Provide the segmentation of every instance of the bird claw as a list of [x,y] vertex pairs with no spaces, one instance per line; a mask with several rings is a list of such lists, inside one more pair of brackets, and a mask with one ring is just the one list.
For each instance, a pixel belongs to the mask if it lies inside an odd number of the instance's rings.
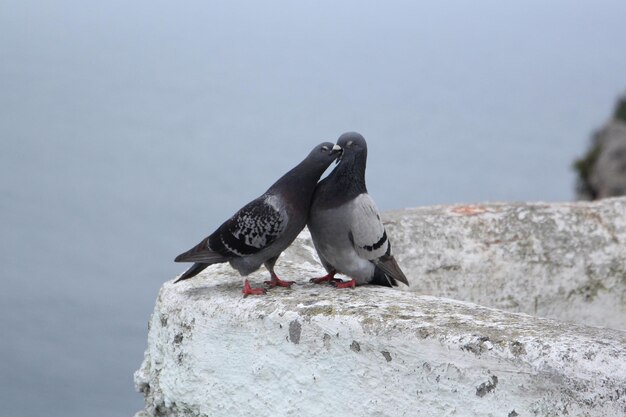
[[323,276],[325,277],[313,278],[312,278],[308,281],[315,284],[321,284],[325,282],[327,282],[331,279],[327,276]]
[[264,281],[264,284],[268,286],[269,288],[273,288],[277,286],[289,288],[296,282],[294,281],[286,281],[279,279],[275,274],[270,281]]
[[246,289],[242,290],[242,292],[245,299],[248,295],[264,295],[266,294],[266,290],[263,288],[249,288],[247,291]]
[[329,273],[326,275],[322,277],[316,278],[312,278],[308,281],[315,284],[319,284],[333,280],[335,279],[333,278],[336,273],[337,272],[332,272],[334,273]]
[[330,284],[334,286],[338,289],[347,288],[353,288],[353,290],[356,286],[356,282],[354,278],[349,281],[345,281],[345,282],[339,279],[332,279],[330,283]]
[[263,288],[255,288],[251,287],[248,281],[249,280],[245,280],[244,287],[242,291],[244,298],[245,298],[249,295],[262,295],[266,294],[266,290]]

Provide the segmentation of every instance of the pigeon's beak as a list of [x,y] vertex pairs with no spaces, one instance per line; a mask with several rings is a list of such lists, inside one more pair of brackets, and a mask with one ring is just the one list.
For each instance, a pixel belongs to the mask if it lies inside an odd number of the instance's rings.
[[333,155],[338,155],[336,161],[336,163],[339,163],[343,154],[343,150],[340,145],[335,144],[328,154]]

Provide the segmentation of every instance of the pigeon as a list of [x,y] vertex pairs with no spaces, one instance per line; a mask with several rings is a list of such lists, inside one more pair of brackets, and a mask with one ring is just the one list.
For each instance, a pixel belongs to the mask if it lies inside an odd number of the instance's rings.
[[174,262],[193,262],[195,263],[174,282],[177,282],[191,278],[212,264],[227,262],[244,277],[244,296],[252,294],[265,294],[265,288],[252,288],[246,276],[265,265],[270,274],[271,280],[264,282],[271,287],[279,286],[290,287],[294,282],[280,280],[274,271],[274,266],[279,256],[295,239],[306,224],[307,218],[314,189],[320,177],[340,153],[340,148],[332,143],[326,142],[316,146],[305,159],[275,182],[264,194],[247,204],[226,221],[214,232],[192,248],[176,257]]
[[[329,281],[338,288],[354,287],[358,285],[371,284],[386,286],[397,286],[397,280],[409,286],[409,282],[392,255],[390,242],[373,199],[368,194],[365,182],[365,174],[367,154],[367,145],[364,137],[355,132],[348,132],[339,137],[337,145],[342,148],[337,167],[317,185],[312,202],[307,226],[310,231],[315,248],[324,267],[328,273],[325,277],[311,279],[311,282],[318,283]],[[347,282],[333,277],[338,273],[346,275],[352,279]]]

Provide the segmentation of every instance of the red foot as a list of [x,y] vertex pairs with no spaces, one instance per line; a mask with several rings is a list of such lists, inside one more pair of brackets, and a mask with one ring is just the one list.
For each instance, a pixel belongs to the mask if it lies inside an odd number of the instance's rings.
[[284,281],[278,278],[277,274],[272,274],[271,277],[271,281],[265,281],[263,282],[271,288],[277,287],[275,286],[285,287],[289,288],[293,284],[296,282],[292,281]]
[[252,288],[250,285],[248,280],[246,279],[244,282],[244,287],[242,291],[243,295],[244,293],[244,298],[248,296],[249,295],[262,295],[266,294],[266,290],[263,288]]
[[311,280],[309,281],[316,284],[321,284],[321,283],[333,280],[336,273],[337,272],[331,272],[326,275],[322,277],[309,279]]
[[354,288],[356,287],[356,283],[355,279],[351,279],[350,281],[345,282],[341,280],[337,279],[333,279],[331,283],[331,285],[332,285],[339,289],[344,288]]

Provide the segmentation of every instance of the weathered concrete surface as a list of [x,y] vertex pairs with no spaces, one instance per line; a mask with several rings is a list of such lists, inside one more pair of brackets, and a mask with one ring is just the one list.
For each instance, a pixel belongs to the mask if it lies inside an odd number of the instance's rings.
[[595,202],[494,204],[416,208],[387,213],[383,215],[396,256],[411,283],[410,291],[472,302],[509,311],[526,313],[538,316],[626,330],[626,198],[614,198]]
[[[136,387],[145,394],[146,406],[136,417],[163,416],[311,415],[362,416],[468,415],[609,416],[626,415],[626,332],[619,330],[586,326],[502,311],[521,311],[575,322],[625,329],[626,245],[626,198],[587,203],[538,204],[497,204],[409,209],[384,215],[396,255],[412,285],[409,289],[360,287],[355,290],[339,290],[307,283],[309,278],[322,274],[308,232],[304,231],[276,264],[279,276],[299,282],[293,289],[272,289],[267,296],[242,298],[240,277],[227,265],[212,266],[197,278],[177,284],[166,283],[161,290],[151,321],[145,360],[135,377]],[[263,269],[250,277],[257,286],[267,277]],[[501,310],[440,298],[433,295],[480,303]]]
[[[161,290],[150,324],[148,347],[143,364],[135,376],[136,386],[146,397],[146,409],[136,416],[517,416],[617,416],[626,414],[626,333],[617,330],[580,326],[477,306],[470,304],[384,288],[360,287],[355,290],[336,290],[327,286],[299,285],[292,289],[275,288],[267,296],[242,298],[239,279],[226,267],[218,266],[209,268],[200,278],[177,284],[166,283]],[[306,277],[317,267],[305,262],[301,265],[282,265],[289,278]]]

